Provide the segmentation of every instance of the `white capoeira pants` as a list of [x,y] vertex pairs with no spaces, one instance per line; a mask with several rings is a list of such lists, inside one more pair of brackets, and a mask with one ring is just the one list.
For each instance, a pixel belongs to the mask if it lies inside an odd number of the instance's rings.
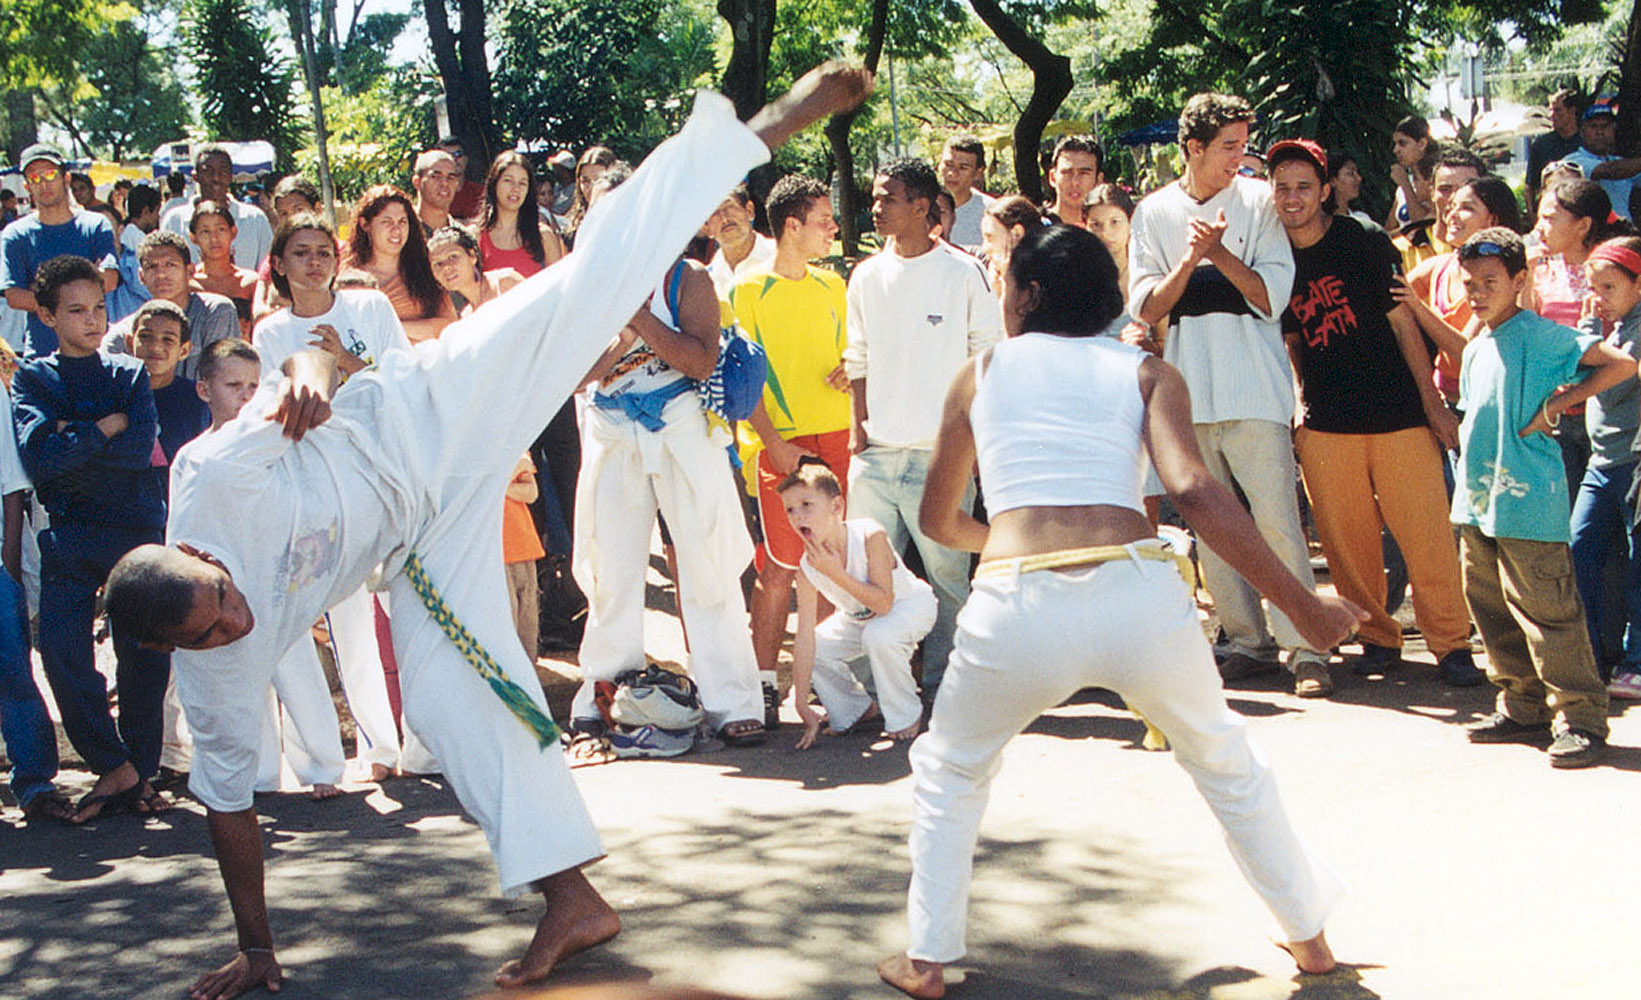
[[762,695],[740,579],[754,552],[724,448],[713,443],[696,393],[688,392],[670,401],[662,412],[667,426],[652,432],[621,414],[589,406],[583,415],[583,468],[577,483],[573,572],[590,605],[578,661],[585,677],[572,706],[573,719],[598,719],[593,684],[645,666],[643,631],[646,574],[657,509],[665,518],[677,552],[679,605],[690,642],[689,670],[697,684],[708,723],[716,729],[736,720],[763,720]]
[[298,785],[341,784],[344,775],[345,761],[335,706],[314,642],[305,636],[292,645],[276,667],[271,688],[260,770],[264,776],[268,774],[266,756],[272,752],[274,784],[277,790],[282,769],[278,765],[281,751]]
[[913,869],[908,908],[911,958],[944,963],[963,957],[970,878],[979,827],[1003,746],[1039,715],[1086,686],[1110,688],[1161,730],[1223,828],[1233,859],[1274,916],[1287,940],[1306,940],[1318,934],[1344,887],[1333,872],[1314,858],[1292,829],[1265,759],[1247,738],[1242,717],[1229,708],[1189,593],[1172,564],[1133,559],[1066,571],[1046,570],[977,578],[959,618],[955,650],[935,705],[929,730],[912,747],[915,811],[910,843]]
[[[485,830],[505,893],[601,857],[603,849],[558,743],[542,747],[451,641],[402,570],[407,554],[415,553],[451,616],[490,654],[499,669],[545,712],[547,708],[533,662],[519,643],[510,611],[501,545],[504,492],[517,460],[568,398],[581,377],[637,310],[697,229],[745,172],[767,160],[769,151],[720,95],[703,95],[681,135],[664,142],[623,185],[601,199],[584,221],[574,253],[409,352],[392,352],[337,391],[331,423],[271,450],[256,489],[281,504],[318,504],[306,524],[331,523],[330,538],[351,540],[342,563],[319,563],[306,587],[246,594],[264,610],[260,627],[280,629],[261,641],[284,649],[306,630],[329,596],[350,594],[379,563],[388,581],[405,719],[427,744],[465,809]],[[230,646],[184,655],[183,704],[205,714],[196,726],[197,755],[209,758],[210,774],[197,769],[191,786],[213,810],[234,811],[250,807],[243,734],[255,720],[246,690],[261,691],[273,667]],[[265,556],[258,564],[276,563],[303,539],[234,525],[223,529],[216,545]],[[325,490],[299,475],[310,461],[374,477]],[[266,442],[253,429],[242,438],[249,462]]]
[[[335,706],[312,640],[305,636],[296,642],[275,667],[261,720],[256,786],[258,792],[279,791],[283,784],[283,763],[288,763],[297,785],[338,784],[343,780],[345,763]],[[168,684],[163,709],[161,765],[180,772],[190,771],[193,741],[177,691],[175,673]]]
[[391,769],[400,766],[401,749],[399,736],[387,689],[385,674],[376,632],[372,596],[363,586],[327,613],[332,646],[336,657],[338,675],[350,710],[355,720],[357,736],[356,757],[366,765],[380,764]]
[[897,731],[908,729],[920,720],[923,706],[909,664],[914,649],[936,622],[937,601],[931,589],[919,588],[907,595],[898,595],[889,613],[860,622],[837,610],[816,627],[812,683],[829,716],[831,729],[845,730],[859,721],[873,701],[848,664],[852,660],[866,656],[886,730]]

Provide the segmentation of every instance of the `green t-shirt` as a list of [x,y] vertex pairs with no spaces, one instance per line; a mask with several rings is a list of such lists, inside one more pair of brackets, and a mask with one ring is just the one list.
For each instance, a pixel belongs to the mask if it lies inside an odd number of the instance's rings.
[[1464,349],[1460,380],[1460,408],[1465,415],[1460,427],[1460,460],[1451,516],[1452,523],[1473,525],[1490,537],[1566,543],[1570,540],[1568,487],[1559,445],[1549,434],[1536,433],[1522,439],[1517,433],[1533,421],[1543,403],[1558,387],[1580,381],[1579,360],[1599,339],[1581,335],[1524,309],[1494,330],[1485,330]]

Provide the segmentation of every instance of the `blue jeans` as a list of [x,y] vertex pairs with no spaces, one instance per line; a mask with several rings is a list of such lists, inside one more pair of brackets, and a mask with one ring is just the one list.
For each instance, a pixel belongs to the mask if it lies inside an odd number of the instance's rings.
[[1604,659],[1599,655],[1604,631],[1603,613],[1605,606],[1603,581],[1608,558],[1622,560],[1622,601],[1627,618],[1624,639],[1623,661],[1627,670],[1641,669],[1641,566],[1636,535],[1630,530],[1630,512],[1625,500],[1636,465],[1632,463],[1586,469],[1571,512],[1571,551],[1576,583],[1585,608],[1590,638],[1600,664]]
[[117,660],[116,685],[120,711],[117,726],[111,713],[105,679],[95,666],[93,636],[96,596],[114,562],[139,544],[163,542],[160,530],[52,526],[38,534],[41,553],[40,650],[45,671],[62,718],[65,734],[91,770],[101,776],[130,761],[144,780],[156,774],[161,749],[163,701],[170,670],[170,656],[113,637]]
[[0,568],[0,734],[5,740],[8,755],[12,762],[11,789],[19,805],[26,808],[39,795],[54,791],[59,762],[55,732],[45,704],[33,679],[23,591],[7,572]]
[[[915,544],[937,599],[937,619],[924,644],[922,678],[925,695],[939,688],[952,649],[957,615],[969,595],[970,554],[947,548],[930,540],[918,526],[919,510],[932,454],[932,450],[872,445],[849,461],[848,518],[870,517],[884,526],[890,543],[897,555],[904,550],[909,537]],[[972,511],[975,493],[972,481],[961,502],[964,511]]]

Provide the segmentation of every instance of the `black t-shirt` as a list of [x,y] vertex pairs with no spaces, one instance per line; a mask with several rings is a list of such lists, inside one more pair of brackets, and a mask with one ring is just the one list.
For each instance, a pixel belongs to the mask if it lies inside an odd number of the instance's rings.
[[1342,434],[1371,434],[1392,432],[1427,425],[1418,388],[1399,348],[1388,315],[1397,305],[1389,290],[1400,259],[1386,234],[1376,227],[1371,231],[1350,217],[1335,217],[1323,238],[1311,247],[1293,250],[1296,270],[1292,296],[1282,316],[1283,333],[1298,336],[1299,375],[1304,412],[1303,425],[1317,431]]

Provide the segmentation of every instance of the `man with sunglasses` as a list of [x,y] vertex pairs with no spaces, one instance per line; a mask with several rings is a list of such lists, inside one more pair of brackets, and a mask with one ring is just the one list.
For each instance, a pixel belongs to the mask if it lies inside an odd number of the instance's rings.
[[66,254],[81,256],[96,262],[102,272],[105,291],[113,291],[119,283],[114,232],[106,217],[78,208],[69,190],[69,176],[62,152],[43,143],[27,147],[20,159],[26,186],[35,211],[7,226],[0,236],[0,287],[9,308],[28,313],[23,356],[30,358],[47,356],[57,349],[57,335],[35,314],[39,306],[31,289],[36,270],[48,260]]

